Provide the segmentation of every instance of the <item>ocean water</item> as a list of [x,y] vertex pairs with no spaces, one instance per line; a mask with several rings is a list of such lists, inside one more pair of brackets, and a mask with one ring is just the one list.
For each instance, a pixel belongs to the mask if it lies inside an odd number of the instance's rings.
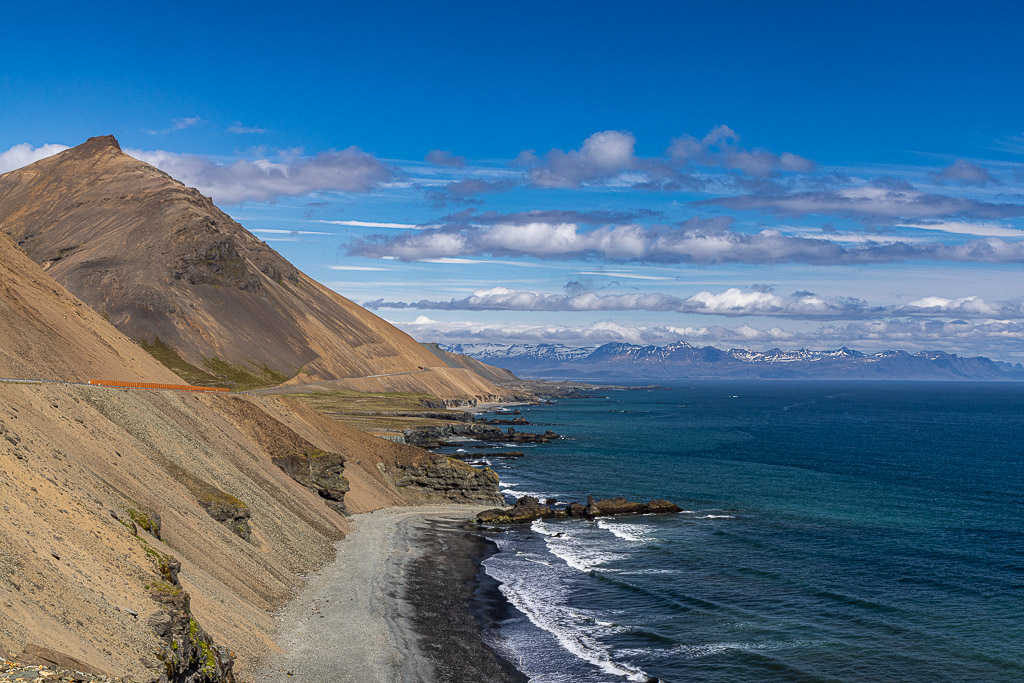
[[507,495],[529,494],[566,501],[623,494],[631,499],[669,498],[687,510],[680,515],[538,522],[530,528],[490,534],[502,549],[484,565],[515,609],[493,632],[494,645],[536,682],[645,680],[648,676],[677,681],[1024,681],[1024,384],[697,382],[662,390],[628,390],[520,409],[536,428],[551,428],[568,438],[527,449],[523,459],[493,461]]

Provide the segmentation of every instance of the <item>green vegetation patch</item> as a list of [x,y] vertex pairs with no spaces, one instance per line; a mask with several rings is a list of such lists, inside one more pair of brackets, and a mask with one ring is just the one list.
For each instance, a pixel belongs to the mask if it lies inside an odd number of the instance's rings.
[[248,368],[234,365],[220,359],[212,358],[204,358],[204,365],[212,372],[226,379],[228,383],[236,389],[241,391],[276,386],[288,380],[290,376],[274,370],[263,364],[254,364]]
[[288,380],[290,376],[274,370],[263,364],[252,363],[247,366],[238,366],[215,357],[203,358],[205,370],[190,363],[182,358],[176,350],[169,346],[157,337],[152,343],[144,339],[136,341],[146,352],[189,384],[199,386],[226,387],[241,391],[276,386]]
[[203,386],[210,386],[225,387],[229,384],[222,379],[199,368],[185,361],[175,350],[164,343],[158,337],[150,344],[145,340],[136,340],[139,345],[159,362],[176,374],[189,384]]

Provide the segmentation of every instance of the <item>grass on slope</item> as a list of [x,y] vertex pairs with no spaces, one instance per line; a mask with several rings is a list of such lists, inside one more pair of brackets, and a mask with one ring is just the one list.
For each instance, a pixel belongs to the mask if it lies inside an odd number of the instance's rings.
[[237,390],[248,390],[279,385],[289,379],[287,375],[275,371],[263,365],[253,369],[236,366],[217,358],[204,358],[204,364],[209,371],[200,368],[186,361],[172,348],[157,338],[151,343],[144,340],[137,340],[140,346],[158,361],[176,374],[189,384],[201,386],[228,387]]
[[452,420],[441,417],[449,415],[456,420],[460,415],[459,411],[429,408],[424,405],[425,400],[438,401],[436,397],[428,394],[412,393],[366,393],[344,390],[325,392],[288,394],[314,409],[352,427],[368,432],[397,432],[407,428],[425,425],[444,425]]

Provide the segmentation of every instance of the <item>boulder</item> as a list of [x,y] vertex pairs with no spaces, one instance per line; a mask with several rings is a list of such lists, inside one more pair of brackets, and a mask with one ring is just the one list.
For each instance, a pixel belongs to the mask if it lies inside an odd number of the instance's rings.
[[552,511],[548,506],[540,505],[537,498],[530,496],[525,496],[518,499],[512,507],[507,509],[493,509],[484,511],[478,514],[477,518],[478,522],[486,524],[526,524],[538,519],[548,518],[552,516]]
[[643,503],[629,501],[623,497],[618,497],[611,499],[601,499],[596,502],[596,507],[600,509],[600,514],[605,515],[634,514],[640,514],[646,512],[648,506]]
[[664,499],[654,499],[648,503],[646,512],[649,514],[662,514],[677,513],[683,511],[680,507],[669,501]]
[[664,514],[681,512],[681,508],[667,500],[657,499],[644,503],[630,501],[623,497],[596,500],[593,496],[588,496],[586,505],[576,502],[572,502],[561,508],[554,508],[555,499],[547,499],[545,505],[541,505],[538,499],[531,496],[525,496],[518,499],[511,508],[497,508],[478,513],[477,522],[481,524],[499,525],[514,524],[525,524],[538,519],[592,519],[600,517],[629,514]]

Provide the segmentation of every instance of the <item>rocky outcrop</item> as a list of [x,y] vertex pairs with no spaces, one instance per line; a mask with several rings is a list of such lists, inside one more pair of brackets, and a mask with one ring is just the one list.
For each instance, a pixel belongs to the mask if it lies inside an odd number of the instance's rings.
[[239,427],[250,434],[256,442],[269,452],[273,463],[302,485],[315,491],[333,509],[342,514],[347,514],[344,498],[350,487],[344,473],[345,456],[320,449],[288,427],[247,401],[240,399],[223,402],[221,407],[234,416]]
[[530,424],[524,417],[521,416],[510,419],[502,419],[498,418],[482,421],[484,424],[495,425],[512,425],[521,426]]
[[174,583],[161,582],[151,587],[151,593],[164,609],[151,617],[147,622],[154,633],[165,645],[161,656],[164,666],[164,673],[156,679],[156,683],[234,683],[233,668],[233,659],[225,648],[216,645],[191,614],[189,594],[178,584],[175,570]]
[[[161,650],[156,654],[163,664],[161,673],[152,679],[152,683],[234,683],[233,667],[234,659],[226,648],[217,646],[192,615],[189,595],[177,578],[182,564],[178,559],[155,548],[143,537],[139,537],[134,514],[126,520],[112,513],[135,537],[154,566],[156,575],[144,586],[160,608],[146,619],[147,625],[161,643]],[[139,614],[132,610],[120,608],[136,618]]]
[[511,451],[493,452],[489,451],[485,453],[460,453],[450,456],[453,457],[457,457],[461,459],[473,458],[500,459],[518,458],[524,456],[524,451]]
[[251,512],[248,507],[242,500],[226,495],[199,499],[200,504],[211,518],[221,523],[242,539],[247,541],[251,540],[251,529],[250,524]]
[[553,507],[553,502],[550,498],[543,506],[536,497],[525,496],[518,499],[511,508],[499,508],[487,510],[478,514],[477,523],[485,525],[497,525],[526,524],[538,519],[562,519],[566,518],[591,519],[599,517],[629,514],[664,514],[681,512],[681,508],[667,500],[659,499],[652,500],[647,503],[632,502],[623,497],[595,500],[591,495],[586,505],[574,502],[559,509]]
[[424,426],[403,430],[407,443],[426,448],[435,448],[447,445],[451,437],[462,437],[488,442],[527,443],[546,443],[561,437],[550,429],[541,434],[518,432],[510,427],[505,431],[496,426],[479,423],[459,423],[433,426]]
[[409,465],[400,466],[395,485],[402,487],[418,487],[431,497],[459,503],[501,503],[503,499],[498,488],[498,475],[490,468],[478,469],[454,459],[443,456],[434,456]]
[[321,450],[311,446],[297,452],[272,458],[273,462],[295,480],[307,487],[316,491],[329,507],[342,514],[347,514],[343,496],[349,491],[349,482],[343,475],[345,459],[342,455]]

